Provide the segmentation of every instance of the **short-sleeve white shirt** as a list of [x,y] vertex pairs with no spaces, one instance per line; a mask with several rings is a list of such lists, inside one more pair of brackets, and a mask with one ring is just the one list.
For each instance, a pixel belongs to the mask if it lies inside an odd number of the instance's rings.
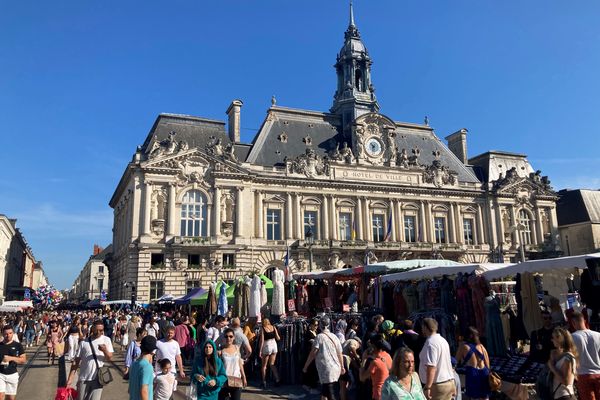
[[[88,381],[96,378],[97,368],[91,349],[89,340],[85,340],[80,343],[75,357],[80,359],[79,381]],[[105,344],[108,352],[113,353],[114,351],[110,338],[103,335],[91,342],[94,349],[99,366],[103,368],[105,360],[105,356],[103,352],[98,349],[98,345]]]
[[577,375],[600,374],[600,333],[587,329],[574,332],[572,335],[573,339],[579,354],[579,359]]
[[448,343],[441,335],[435,333],[427,339],[423,348],[419,355],[420,361],[419,372],[419,376],[422,382],[426,384],[427,376],[426,374],[427,366],[433,366],[437,368],[434,377],[434,383],[439,383],[454,379],[453,368],[452,370],[450,350]]
[[157,341],[156,346],[157,346],[155,372],[160,373],[161,369],[158,361],[165,358],[169,359],[171,363],[171,372],[174,373],[176,372],[176,356],[180,355],[181,351],[178,342],[174,340],[171,340],[167,342],[163,340]]
[[338,337],[328,331],[325,331],[317,335],[312,347],[318,349],[315,360],[320,382],[322,384],[337,382],[341,374],[341,367],[338,355],[342,353],[342,347]]

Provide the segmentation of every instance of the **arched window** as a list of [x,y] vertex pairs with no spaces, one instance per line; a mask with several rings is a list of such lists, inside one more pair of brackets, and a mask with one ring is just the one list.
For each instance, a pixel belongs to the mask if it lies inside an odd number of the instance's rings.
[[519,215],[519,221],[521,225],[520,233],[522,240],[522,244],[527,245],[532,244],[531,226],[530,222],[531,222],[529,215],[525,210],[520,210]]
[[191,236],[202,237],[207,236],[207,203],[206,198],[203,193],[198,190],[189,190],[183,197],[181,208],[181,236]]
[[362,71],[359,69],[358,68],[355,72],[355,88],[359,91],[364,91],[363,86],[363,82]]

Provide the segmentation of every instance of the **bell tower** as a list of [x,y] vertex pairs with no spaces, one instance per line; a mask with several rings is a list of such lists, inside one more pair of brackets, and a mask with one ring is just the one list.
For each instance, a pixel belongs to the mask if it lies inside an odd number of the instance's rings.
[[337,57],[335,65],[337,80],[337,89],[334,96],[334,101],[330,111],[341,116],[343,132],[346,137],[351,138],[352,123],[359,116],[367,113],[379,111],[379,105],[375,96],[375,89],[371,81],[371,69],[372,61],[365,46],[360,38],[360,34],[355,24],[352,1],[350,4],[350,17],[349,25],[344,35],[345,41]]

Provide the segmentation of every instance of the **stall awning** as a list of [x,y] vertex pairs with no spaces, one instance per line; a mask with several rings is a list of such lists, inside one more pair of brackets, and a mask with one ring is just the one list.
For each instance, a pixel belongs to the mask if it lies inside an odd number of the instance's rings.
[[450,265],[440,266],[432,265],[413,269],[408,271],[381,276],[381,282],[396,281],[402,281],[439,278],[445,275],[451,276],[460,273],[467,273],[467,274],[475,272],[483,273],[487,271],[493,271],[511,266],[513,264],[498,264],[494,263],[474,264],[463,264],[455,263],[455,265]]
[[325,271],[321,270],[309,272],[304,272],[294,273],[293,275],[295,279],[327,279],[331,278],[344,271],[349,270],[344,268],[339,268],[341,269],[337,269],[329,270]]
[[194,288],[187,294],[179,298],[174,299],[175,304],[177,305],[181,305],[190,304],[191,300],[200,298],[203,294],[208,292],[208,290],[203,288]]
[[578,256],[572,256],[549,259],[533,260],[527,261],[517,264],[513,264],[504,268],[498,269],[491,271],[484,272],[483,275],[487,280],[492,280],[508,276],[513,276],[519,273],[529,272],[534,273],[541,273],[553,270],[558,271],[562,270],[563,271],[571,270],[575,268],[583,269],[587,268],[586,260],[593,259],[600,259],[600,253],[594,253]]
[[436,266],[442,266],[463,265],[457,262],[449,260],[427,259],[414,259],[412,260],[401,260],[377,263],[368,265],[364,267],[364,273],[371,274],[387,274],[391,273],[411,270],[417,268]]

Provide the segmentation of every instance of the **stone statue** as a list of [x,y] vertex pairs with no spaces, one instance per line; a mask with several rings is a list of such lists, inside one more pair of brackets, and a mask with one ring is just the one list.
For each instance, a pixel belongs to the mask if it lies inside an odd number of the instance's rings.
[[230,160],[236,162],[238,162],[238,160],[235,154],[235,147],[233,143],[229,143],[225,148],[225,156]]
[[409,162],[409,157],[406,149],[404,148],[400,151],[402,152],[397,153],[397,163],[400,167],[401,168],[405,168],[405,169],[409,168],[410,163]]
[[351,149],[348,147],[348,143],[344,141],[343,146],[341,152],[342,157],[345,162],[349,164],[353,162],[354,161],[354,157]]

